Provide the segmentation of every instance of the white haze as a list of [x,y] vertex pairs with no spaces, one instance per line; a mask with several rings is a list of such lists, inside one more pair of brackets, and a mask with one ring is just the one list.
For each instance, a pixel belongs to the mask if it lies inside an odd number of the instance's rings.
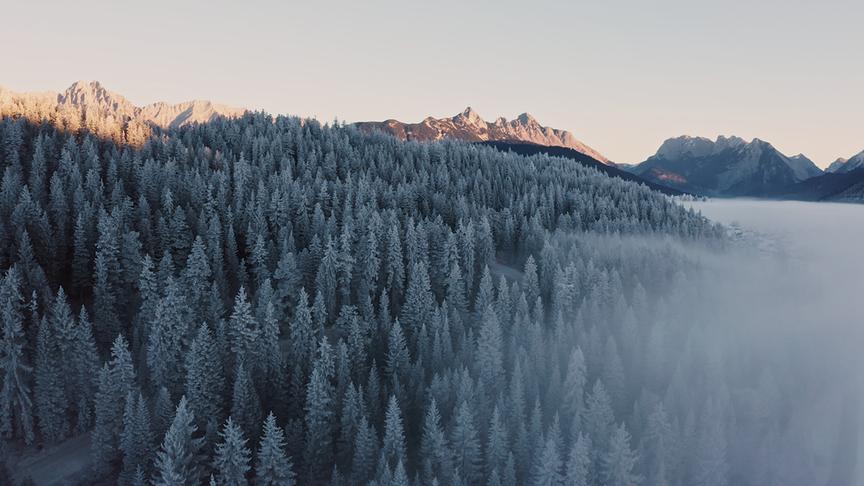
[[779,380],[791,380],[794,392],[784,398],[788,404],[789,423],[786,436],[780,439],[790,450],[790,463],[780,466],[794,476],[794,457],[804,448],[818,449],[824,452],[823,484],[862,485],[864,454],[861,450],[861,391],[864,387],[864,360],[861,348],[864,343],[864,318],[860,312],[864,292],[864,260],[860,252],[864,238],[864,205],[739,200],[713,200],[686,204],[713,220],[735,228],[743,243],[732,258],[712,255],[704,259],[710,269],[697,306],[706,323],[724,330],[729,343],[748,349],[768,362],[782,362],[790,372]]

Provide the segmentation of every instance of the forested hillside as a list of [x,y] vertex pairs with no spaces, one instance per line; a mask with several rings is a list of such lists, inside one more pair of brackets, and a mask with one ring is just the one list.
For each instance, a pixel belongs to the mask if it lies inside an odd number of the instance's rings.
[[540,155],[527,158],[461,142],[422,144],[294,118],[249,114],[241,118],[166,130],[135,147],[22,119],[5,118],[0,126],[0,269],[0,315],[2,319],[0,425],[10,469],[37,444],[46,447],[89,433],[91,440],[90,463],[78,477],[83,482],[134,484],[292,484],[685,485],[769,484],[778,478],[772,441],[783,427],[780,413],[772,414],[791,384],[741,373],[744,351],[726,353],[713,332],[698,325],[687,304],[698,298],[700,262],[681,246],[724,247],[723,229],[644,186],[610,177],[567,160]]

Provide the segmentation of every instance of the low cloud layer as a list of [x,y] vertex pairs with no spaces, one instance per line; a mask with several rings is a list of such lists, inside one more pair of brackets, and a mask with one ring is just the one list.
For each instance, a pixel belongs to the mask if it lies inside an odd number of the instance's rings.
[[[708,269],[695,312],[714,328],[725,331],[728,343],[741,349],[741,355],[786,371],[785,376],[775,376],[787,395],[783,397],[787,425],[779,441],[806,457],[805,449],[819,451],[815,458],[823,460],[824,484],[861,484],[860,424],[863,359],[860,351],[864,330],[860,301],[864,287],[864,262],[859,254],[864,237],[864,211],[856,205],[731,200],[691,203],[695,209],[712,219],[732,227],[745,244],[732,250],[733,256],[705,255],[703,261]],[[791,461],[780,468],[790,471],[798,467]]]

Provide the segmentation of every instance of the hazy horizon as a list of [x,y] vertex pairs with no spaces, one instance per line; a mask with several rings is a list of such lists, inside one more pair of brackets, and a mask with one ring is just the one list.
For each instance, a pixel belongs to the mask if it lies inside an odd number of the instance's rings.
[[[365,5],[343,2],[286,5],[264,1],[253,8],[240,4],[191,2],[178,5],[157,1],[119,7],[103,1],[86,1],[41,8],[18,2],[6,6],[8,22],[6,34],[16,42],[0,84],[16,91],[61,91],[77,79],[97,80],[137,104],[198,98],[275,113],[350,121],[394,119],[415,123],[427,116],[452,116],[470,105],[487,120],[529,112],[545,125],[566,130],[616,162],[638,163],[654,153],[664,139],[685,134],[713,138],[720,134],[767,140],[788,156],[803,152],[822,168],[840,156],[846,158],[864,149],[858,123],[864,67],[852,62],[860,46],[856,22],[864,12],[862,5],[844,1],[813,5],[803,2],[761,2],[757,5],[737,0],[709,6],[674,0],[657,3],[619,2],[604,5],[546,2],[530,6],[514,2],[414,5],[386,1]],[[24,19],[39,19],[39,29]]]

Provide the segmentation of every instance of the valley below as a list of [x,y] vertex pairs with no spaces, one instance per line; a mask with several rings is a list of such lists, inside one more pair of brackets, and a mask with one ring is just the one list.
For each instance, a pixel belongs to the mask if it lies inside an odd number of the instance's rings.
[[[705,320],[718,320],[713,325],[724,327],[739,340],[739,345],[766,359],[784,361],[793,371],[797,395],[789,398],[789,428],[781,442],[792,451],[799,449],[797,442],[831,452],[823,458],[817,484],[863,485],[862,466],[861,396],[864,385],[860,347],[864,337],[864,323],[860,311],[864,262],[860,257],[860,242],[864,232],[864,213],[858,205],[848,204],[726,199],[684,203],[707,217],[728,227],[744,243],[733,251],[733,257],[719,257],[708,274],[715,280],[707,284],[711,291],[698,305]],[[794,479],[796,466],[791,460],[781,468]]]

